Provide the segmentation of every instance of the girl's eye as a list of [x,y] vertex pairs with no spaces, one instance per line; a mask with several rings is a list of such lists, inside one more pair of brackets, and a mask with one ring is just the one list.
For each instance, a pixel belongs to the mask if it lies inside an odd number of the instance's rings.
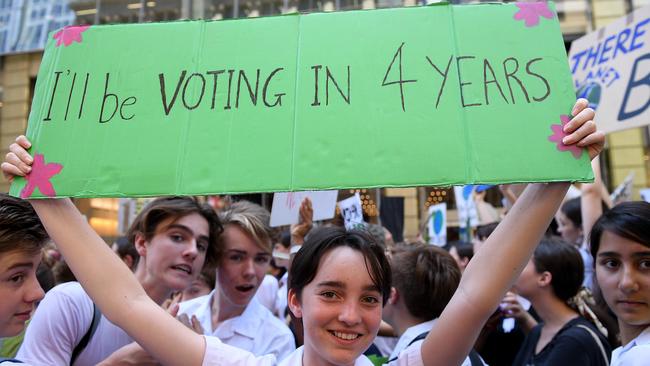
[[24,278],[25,278],[24,274],[18,274],[9,278],[9,281],[15,283],[19,283],[23,282]]
[[268,256],[257,256],[259,257],[255,257],[255,262],[258,264],[266,264],[270,262],[270,257]]
[[243,260],[243,256],[238,254],[233,254],[235,255],[232,255],[228,258],[232,261],[239,262]]
[[377,304],[379,303],[379,299],[377,297],[373,296],[367,296],[362,299],[362,300],[364,303],[371,304]]
[[182,235],[178,234],[171,234],[170,237],[174,242],[182,242],[184,239]]
[[327,299],[335,299],[337,297],[336,293],[335,293],[331,291],[326,291],[322,293],[321,292],[321,296]]
[[639,266],[642,270],[650,270],[650,259],[644,259],[640,261]]
[[600,264],[606,268],[610,269],[614,269],[618,267],[618,261],[617,261],[613,259],[603,259]]
[[197,244],[197,248],[202,252],[206,252],[208,248],[208,244],[206,242],[200,241]]

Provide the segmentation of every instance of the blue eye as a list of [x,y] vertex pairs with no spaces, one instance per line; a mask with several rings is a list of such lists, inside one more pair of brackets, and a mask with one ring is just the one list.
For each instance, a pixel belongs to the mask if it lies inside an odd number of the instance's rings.
[[182,235],[178,234],[170,234],[170,237],[172,241],[177,242],[181,242],[185,239],[184,238]]

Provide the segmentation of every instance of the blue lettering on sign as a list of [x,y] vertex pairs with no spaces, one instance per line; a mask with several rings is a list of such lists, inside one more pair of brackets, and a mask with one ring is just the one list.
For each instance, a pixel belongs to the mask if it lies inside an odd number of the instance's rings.
[[609,87],[617,80],[621,79],[621,75],[613,66],[602,66],[595,69],[589,71],[582,81],[575,81],[575,88],[580,88],[586,84],[593,81],[597,81],[604,86]]
[[[650,106],[650,98],[646,100],[644,105],[632,111],[627,111],[626,108],[631,94],[631,90],[640,87],[650,88],[650,71],[644,75],[637,75],[637,71],[639,68],[639,64],[644,61],[650,63],[650,53],[646,53],[635,60],[630,77],[618,115],[618,120],[621,121],[640,115]],[[649,70],[646,66],[645,70]]]
[[[642,48],[644,44],[642,38],[641,38],[645,33],[645,29],[641,29],[644,28],[642,27],[649,24],[650,22],[650,18],[648,18],[643,21],[638,23],[635,27],[634,34],[631,42],[630,51],[631,51]],[[635,42],[639,39],[641,39],[641,43],[639,43]]]
[[596,45],[594,45],[571,56],[571,70],[574,75],[579,67],[583,71],[598,64],[613,60],[618,56],[624,54],[640,49],[645,45],[643,36],[646,34],[650,25],[650,18],[646,18],[635,25],[633,29],[629,27],[622,30],[615,35],[610,36]]

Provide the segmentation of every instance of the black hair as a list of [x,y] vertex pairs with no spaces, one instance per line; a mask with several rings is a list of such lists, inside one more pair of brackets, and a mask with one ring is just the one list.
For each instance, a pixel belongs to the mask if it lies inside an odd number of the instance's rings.
[[603,232],[607,231],[629,240],[636,242],[650,248],[650,203],[639,201],[633,202],[626,202],[619,204],[610,210],[603,213],[593,226],[590,235],[591,254],[595,259],[600,246],[601,239]]
[[582,227],[581,201],[580,196],[566,201],[561,207],[561,211],[573,224],[577,229]]
[[384,249],[379,245],[375,241],[367,232],[358,230],[345,231],[345,229],[338,227],[321,227],[311,231],[307,239],[294,258],[288,275],[288,289],[294,291],[300,301],[302,291],[315,277],[318,271],[321,258],[330,251],[338,247],[349,247],[361,253],[364,257],[367,270],[375,286],[380,290],[384,305],[390,293],[391,283],[391,268],[384,253]]
[[576,247],[562,240],[555,238],[543,238],[535,250],[533,257],[533,261],[537,273],[548,272],[552,275],[551,285],[554,294],[561,300],[566,302],[577,294],[581,287],[584,279],[584,266],[582,258]]
[[486,240],[496,228],[498,226],[498,222],[492,222],[494,223],[490,223],[478,226],[476,232],[476,237],[481,240]]
[[136,249],[134,243],[130,241],[126,236],[120,236],[115,240],[115,244],[117,249],[116,251],[120,258],[123,259],[128,255],[131,256],[134,265],[138,263],[139,259],[139,254]]
[[28,253],[37,253],[42,249],[49,239],[48,235],[39,218],[29,202],[10,196],[4,193],[0,193],[0,254],[15,251],[20,251]]
[[450,251],[452,247],[453,248],[456,248],[457,253],[460,258],[468,258],[469,261],[473,258],[474,252],[473,244],[463,241],[453,241],[447,245]]

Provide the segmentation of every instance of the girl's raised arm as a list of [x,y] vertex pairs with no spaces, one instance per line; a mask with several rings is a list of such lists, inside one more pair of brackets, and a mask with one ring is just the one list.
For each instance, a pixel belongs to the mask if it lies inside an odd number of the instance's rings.
[[[104,315],[112,322],[125,331],[153,356],[168,365],[201,365],[206,346],[204,338],[184,326],[151,300],[133,274],[94,231],[69,199],[30,200],[52,240],[56,243],[76,277]],[[11,146],[10,150],[1,166],[3,173],[7,179],[12,180],[14,176],[23,176],[31,171],[30,165],[33,161],[27,150],[32,144],[23,136],[19,136]]]
[[30,201],[51,237],[64,256],[68,264],[85,290],[108,319],[126,332],[154,357],[169,365],[201,365],[206,346],[204,338],[183,325],[150,299],[131,271],[126,267],[89,225],[69,199],[47,199]]
[[[506,292],[511,286],[523,269],[558,208],[569,186],[569,183],[530,184],[503,220],[470,262],[463,275],[458,289],[423,343],[421,351],[424,364],[428,366],[460,364],[471,349],[484,323],[497,307]],[[572,113],[575,117],[565,126],[565,132],[570,133],[564,140],[566,145],[574,144],[587,149],[592,160],[601,151],[604,144],[604,134],[596,130],[593,120],[594,112],[587,107],[587,100],[581,99],[576,102]]]

